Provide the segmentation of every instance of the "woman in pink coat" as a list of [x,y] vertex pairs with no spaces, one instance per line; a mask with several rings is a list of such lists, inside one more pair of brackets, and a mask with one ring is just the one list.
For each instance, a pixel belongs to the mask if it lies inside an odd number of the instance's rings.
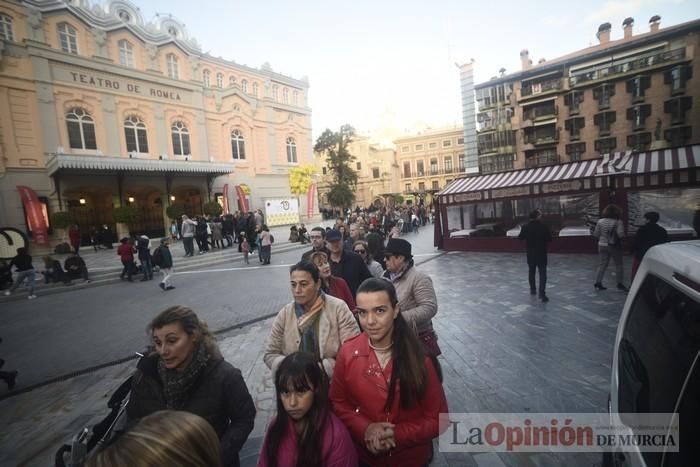
[[305,352],[296,352],[287,356],[281,363],[275,375],[275,382],[277,405],[277,415],[268,428],[258,462],[258,467],[358,467],[358,459],[354,444],[344,424],[331,412],[328,397],[328,379],[313,354]]

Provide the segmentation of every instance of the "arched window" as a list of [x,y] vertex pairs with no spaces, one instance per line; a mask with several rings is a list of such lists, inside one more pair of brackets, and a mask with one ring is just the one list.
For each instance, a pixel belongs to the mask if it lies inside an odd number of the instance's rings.
[[210,71],[205,69],[203,72],[203,82],[205,87],[210,87]]
[[229,79],[229,87],[233,87],[236,81],[236,78],[234,76],[230,76]]
[[217,78],[217,87],[219,88],[223,88],[223,74],[221,73],[217,73],[216,80]]
[[252,93],[254,97],[258,97],[258,84],[257,82],[253,82],[252,87]]
[[285,87],[284,89],[283,87],[283,102],[286,104],[290,103],[289,102],[289,89]]
[[0,14],[0,39],[10,41],[14,41],[13,22],[12,18],[4,14]]
[[69,144],[70,148],[79,149],[89,149],[93,150],[97,149],[96,142],[94,121],[90,115],[84,110],[76,107],[69,110],[66,116],[66,122],[69,140]]
[[288,137],[286,141],[287,158],[289,163],[298,163],[297,156],[297,150],[295,141],[293,137]]
[[178,61],[177,57],[173,54],[169,54],[166,56],[167,72],[169,77],[173,79],[179,79],[179,70]]
[[76,29],[67,23],[60,23],[58,26],[59,43],[62,51],[74,54],[78,54],[77,37],[77,33]]
[[236,129],[231,132],[231,139],[232,153],[233,159],[241,160],[245,160],[245,150],[244,139],[242,134],[240,130]]
[[182,121],[175,121],[172,126],[171,131],[174,155],[186,156],[191,154],[190,141],[190,135],[188,129]]
[[272,88],[272,99],[275,101],[279,100],[278,99],[278,87],[277,85],[273,85]]
[[248,91],[248,83],[246,79],[243,79],[241,83],[241,88],[243,93],[247,93]]
[[134,67],[134,58],[133,47],[128,41],[124,40],[118,41],[119,59],[119,64],[129,67]]
[[148,153],[147,129],[143,121],[139,118],[132,115],[127,118],[124,123],[127,152]]
[[295,90],[293,92],[293,103],[294,105],[298,105],[298,92],[299,91]]

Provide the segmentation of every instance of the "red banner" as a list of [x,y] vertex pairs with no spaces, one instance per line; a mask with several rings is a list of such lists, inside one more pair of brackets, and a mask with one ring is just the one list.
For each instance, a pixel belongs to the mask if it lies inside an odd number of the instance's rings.
[[229,208],[229,197],[228,199],[229,194],[228,183],[224,185],[223,190],[223,213],[227,215],[228,214],[230,213]]
[[42,205],[33,189],[26,186],[17,186],[26,214],[27,222],[27,226],[32,235],[33,240],[36,244],[48,246],[49,244],[47,225],[46,221],[43,215]]
[[307,217],[309,218],[313,217],[314,213],[314,207],[316,195],[316,183],[312,183],[309,187],[307,194]]
[[235,187],[238,199],[239,209],[245,214],[247,214],[249,210],[248,201],[241,185],[236,185]]

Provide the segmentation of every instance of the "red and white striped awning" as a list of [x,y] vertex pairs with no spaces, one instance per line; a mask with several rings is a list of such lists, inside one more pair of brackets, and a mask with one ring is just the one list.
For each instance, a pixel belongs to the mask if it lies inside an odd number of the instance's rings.
[[[700,145],[637,153],[625,152],[608,154],[601,158],[570,163],[537,168],[525,169],[457,179],[453,181],[437,195],[441,196],[475,192],[482,192],[488,190],[536,185],[542,183],[553,183],[589,179],[609,175],[639,174],[657,172],[680,170],[700,167]],[[581,186],[596,188],[607,184],[595,183],[585,183]]]

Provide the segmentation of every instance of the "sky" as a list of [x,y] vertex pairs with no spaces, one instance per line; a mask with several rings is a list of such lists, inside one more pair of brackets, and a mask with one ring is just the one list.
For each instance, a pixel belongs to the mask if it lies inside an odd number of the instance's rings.
[[476,84],[497,75],[501,66],[510,73],[520,70],[520,50],[527,47],[534,64],[541,58],[551,59],[598,43],[595,34],[601,22],[612,23],[611,40],[622,38],[622,22],[627,16],[635,19],[634,34],[648,31],[648,19],[654,15],[661,15],[661,28],[700,18],[700,0],[627,0],[545,1],[395,0],[259,0],[243,2],[227,0],[186,1],[180,0],[134,0],[146,21],[154,20],[156,13],[169,13],[184,23],[190,36],[196,38],[204,52],[256,68],[268,61],[274,71],[296,78],[308,77],[314,139],[327,128],[336,129],[346,123],[355,127],[358,133],[373,136],[408,133],[462,124],[459,72],[455,64],[474,60]]

